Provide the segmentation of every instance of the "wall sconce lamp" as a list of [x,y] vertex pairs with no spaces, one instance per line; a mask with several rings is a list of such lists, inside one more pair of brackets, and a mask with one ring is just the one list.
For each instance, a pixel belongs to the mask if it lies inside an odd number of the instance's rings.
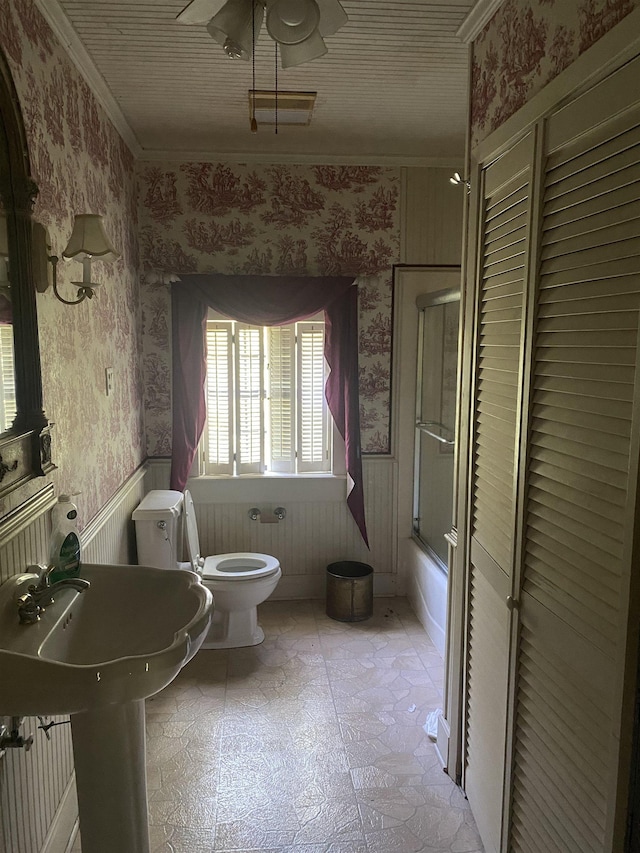
[[60,259],[54,255],[48,255],[47,259],[53,266],[53,278],[52,282],[54,294],[58,300],[66,304],[78,304],[86,298],[93,298],[95,288],[100,284],[91,281],[91,265],[94,260],[109,261],[117,260],[120,256],[111,243],[105,232],[102,217],[96,214],[83,214],[75,216],[72,233],[68,243],[62,254],[63,259],[73,259],[81,262],[83,267],[83,277],[81,282],[72,282],[78,289],[78,298],[74,300],[68,300],[60,295],[57,285],[57,266]]

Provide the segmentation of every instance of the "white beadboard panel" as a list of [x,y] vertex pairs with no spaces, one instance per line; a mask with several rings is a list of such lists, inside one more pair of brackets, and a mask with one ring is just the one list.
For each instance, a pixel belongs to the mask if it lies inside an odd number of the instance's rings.
[[76,790],[75,773],[73,773],[70,778],[57,811],[47,833],[40,853],[69,853],[72,841],[76,834],[78,826],[78,807]]
[[[2,811],[2,831],[3,853],[40,853],[72,774],[73,763],[70,726],[64,725],[54,727],[50,732],[51,740],[47,740],[45,734],[37,728],[39,722],[37,718],[26,718],[23,725],[24,734],[34,734],[34,742],[29,752],[20,749],[9,750],[0,762],[0,807]],[[55,721],[62,722],[64,718],[56,716]]]
[[86,562],[99,563],[131,564],[136,562],[135,533],[134,524],[131,518],[133,511],[140,502],[145,493],[145,481],[146,469],[143,465],[133,474],[82,532],[83,558]]
[[[72,754],[69,726],[54,727],[49,742],[42,731],[37,728],[39,721],[35,718],[25,718],[23,732],[34,734],[34,743],[30,751],[9,750],[0,761],[0,812],[2,816],[0,838],[2,853],[39,853],[47,833],[61,800],[72,771]],[[28,565],[47,560],[50,527],[49,512],[41,512],[28,524],[21,524],[18,532],[14,535],[5,534],[0,543],[0,583],[13,575],[25,571]]]
[[44,487],[40,488],[29,497],[18,504],[7,512],[0,520],[0,547],[4,547],[12,539],[24,531],[38,518],[56,503],[56,498],[54,494],[54,487],[52,483],[47,483]]
[[[26,735],[34,733],[34,742],[30,751],[9,750],[0,762],[0,853],[54,853],[65,850],[77,814],[73,782],[73,760],[70,725],[56,726],[50,730],[50,741],[38,727],[39,719],[25,718],[22,730]],[[96,562],[135,562],[135,543],[131,513],[143,496],[145,489],[145,469],[141,468],[128,479],[100,513],[87,526],[82,533],[84,559]],[[4,534],[0,540],[0,582],[25,570],[28,565],[47,562],[49,543],[51,497],[45,487],[40,499],[35,497],[30,500],[36,509],[30,524],[26,523],[28,509],[18,508],[17,524],[4,523]],[[65,722],[65,717],[53,717],[56,722]]]
[[[363,462],[366,519],[371,551],[366,548],[342,495],[337,500],[313,500],[313,483],[307,486],[306,500],[296,500],[295,482],[292,500],[287,502],[282,481],[278,481],[278,499],[257,502],[251,494],[252,480],[246,480],[247,498],[242,501],[219,503],[215,494],[216,481],[211,479],[204,485],[194,480],[189,483],[194,498],[202,554],[212,554],[245,550],[272,554],[280,560],[283,576],[274,597],[286,598],[323,597],[326,565],[332,561],[355,560],[371,564],[375,570],[374,588],[375,594],[396,594],[395,463],[388,457],[364,457]],[[169,460],[150,460],[144,486],[148,490],[168,487]],[[266,523],[266,518],[274,518],[273,511],[280,504],[287,510],[286,518],[276,523]],[[256,505],[261,511],[261,521],[250,521],[248,511]],[[207,499],[206,485],[214,490]]]
[[146,463],[146,472],[144,486],[145,494],[152,490],[161,489],[170,489],[170,469],[171,465],[170,460],[163,458],[149,458]]
[[403,196],[401,234],[401,259],[403,264],[420,265],[460,265],[462,250],[463,213],[465,198],[464,185],[453,186],[449,180],[455,170],[462,172],[464,168],[461,161],[456,167],[407,168],[403,170]]
[[25,571],[28,565],[46,561],[48,554],[50,527],[49,512],[40,512],[31,523],[23,527],[17,535],[0,539],[0,582],[3,582],[13,575]]

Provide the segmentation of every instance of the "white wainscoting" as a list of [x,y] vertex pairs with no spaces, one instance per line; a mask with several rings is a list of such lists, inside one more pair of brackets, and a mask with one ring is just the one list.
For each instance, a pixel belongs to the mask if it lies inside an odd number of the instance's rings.
[[130,477],[85,528],[82,532],[83,558],[84,562],[125,564],[137,562],[136,556],[134,523],[131,518],[133,511],[142,499],[146,490],[146,466],[142,466]]
[[[280,560],[283,576],[272,598],[287,599],[324,598],[326,566],[334,561],[353,560],[373,565],[374,571],[374,595],[394,595],[398,593],[395,560],[395,463],[390,457],[363,458],[366,520],[371,550],[367,549],[346,505],[342,479],[337,481],[339,489],[328,483],[305,481],[304,490],[294,480],[278,479],[272,481],[273,500],[266,500],[269,479],[256,484],[256,480],[237,478],[233,482],[210,478],[194,478],[188,484],[194,499],[202,553],[206,555],[244,550],[272,554]],[[169,465],[167,460],[153,460],[149,462],[148,488],[167,488]],[[267,523],[266,519],[274,518],[273,511],[280,504],[287,510],[286,518],[278,523]],[[250,521],[248,511],[253,507],[260,508],[262,521]],[[233,493],[230,500],[226,499],[225,486],[231,486]]]
[[[9,750],[0,761],[0,780],[1,848],[4,853],[40,853],[73,772],[73,761],[69,726],[59,726],[51,730],[51,740],[47,740],[43,731],[37,728],[39,722],[37,718],[25,718],[22,731],[27,735],[34,734],[34,742],[29,753],[22,750]],[[0,525],[0,581],[4,581],[13,575],[25,571],[28,565],[46,561],[50,534],[50,508],[53,502],[53,488],[49,483],[36,495],[14,511],[21,516],[20,523],[12,525],[5,518]],[[64,718],[56,717],[59,723]]]
[[[38,727],[39,719],[25,718],[22,731],[26,734],[34,733],[34,742],[30,750],[9,750],[0,761],[0,853],[64,853],[77,817],[70,725],[59,725],[50,730],[50,741]],[[52,487],[49,483],[36,495],[0,522],[0,582],[25,570],[28,565],[47,562],[51,526],[50,509],[55,500]],[[83,559],[88,562],[135,562],[135,543],[131,513],[143,496],[145,469],[141,468],[133,474],[82,532]],[[64,717],[54,717],[55,722],[64,722]]]

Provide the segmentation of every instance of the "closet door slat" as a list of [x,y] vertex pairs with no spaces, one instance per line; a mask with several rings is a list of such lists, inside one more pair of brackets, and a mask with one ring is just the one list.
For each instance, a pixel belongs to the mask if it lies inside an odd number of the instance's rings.
[[509,646],[512,616],[505,603],[511,589],[514,555],[516,467],[522,370],[523,298],[526,287],[529,246],[529,166],[533,140],[528,136],[483,172],[483,212],[479,238],[480,287],[476,307],[476,336],[471,455],[471,554],[468,641],[464,783],[487,853],[498,853],[502,842],[505,771],[495,756],[506,754]]
[[540,261],[532,361],[520,603],[521,628],[518,651],[509,853],[604,853],[612,777],[611,752],[619,725],[612,708],[613,680],[621,665],[620,625],[627,615],[623,580],[629,533],[624,525],[628,494],[638,329],[640,317],[640,108],[597,121],[597,110],[607,110],[607,99],[591,101],[584,95],[581,107],[593,110],[594,131],[560,141],[561,134],[570,135],[572,124],[563,110],[548,120],[547,140],[554,140],[554,151],[546,160],[543,184]]

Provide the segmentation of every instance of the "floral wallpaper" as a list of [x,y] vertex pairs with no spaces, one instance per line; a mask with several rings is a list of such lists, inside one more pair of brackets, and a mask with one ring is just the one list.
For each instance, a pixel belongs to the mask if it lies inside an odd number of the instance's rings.
[[640,4],[640,0],[506,0],[473,44],[471,107],[472,145],[476,144],[499,126],[587,49]]
[[171,451],[170,350],[170,286],[153,273],[215,272],[225,274],[309,275],[359,275],[360,383],[362,446],[365,453],[389,453],[392,264],[399,261],[400,214],[399,210],[400,170],[382,167],[274,165],[242,165],[219,163],[140,164],[139,175],[141,265],[144,272],[142,291],[147,450],[150,456],[169,456]]
[[[52,475],[58,492],[78,492],[79,520],[83,527],[145,458],[140,363],[140,316],[137,279],[138,261],[136,235],[137,210],[132,155],[107,119],[83,78],[75,69],[32,0],[13,0],[0,3],[0,45],[9,63],[19,97],[28,140],[32,174],[39,188],[34,218],[48,227],[54,254],[60,256],[72,231],[73,214],[90,212],[104,214],[106,231],[122,256],[116,263],[93,265],[93,280],[103,283],[94,298],[74,307],[57,302],[50,288],[37,296],[37,303],[45,410],[53,423],[53,454],[58,470]],[[80,264],[62,260],[57,268],[60,288],[66,298],[75,298],[76,290],[69,282],[80,279]],[[108,366],[114,369],[115,385],[113,396],[105,396],[105,370]]]

